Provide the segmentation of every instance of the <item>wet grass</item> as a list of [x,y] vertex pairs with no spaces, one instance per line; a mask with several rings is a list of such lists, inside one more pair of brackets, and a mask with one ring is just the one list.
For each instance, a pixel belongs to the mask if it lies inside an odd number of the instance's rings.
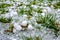
[[60,8],[60,2],[58,2],[53,5],[54,7],[54,9],[56,9]]
[[44,15],[46,16],[44,17],[41,16],[40,18],[40,15],[37,21],[38,24],[43,24],[41,25],[47,28],[52,29],[53,29],[55,33],[56,37],[57,35],[58,30],[59,32],[58,26],[56,26],[55,22],[56,20],[54,16],[50,14],[46,14],[48,15]]
[[5,8],[11,6],[12,6],[12,4],[2,3],[1,5],[0,3],[0,8]]
[[24,35],[23,40],[41,40],[43,39],[39,37],[41,36],[31,37],[33,36],[27,37],[25,37]]
[[10,11],[6,10],[8,9],[3,8],[0,9],[0,14],[4,14]]
[[29,6],[26,6],[26,8],[21,8],[17,10],[18,14],[21,15],[25,14],[29,16],[33,16],[33,12],[42,13],[42,8],[33,9],[33,6],[32,8],[30,4]]
[[38,40],[42,40],[43,39],[38,36],[34,39]]
[[0,22],[5,23],[10,23],[12,20],[11,16],[10,18],[8,18],[0,17]]
[[9,27],[10,28],[3,31],[13,33],[13,28],[14,28],[13,24],[10,24]]
[[29,6],[25,7],[27,8],[21,8],[18,10],[17,11],[19,15],[21,15],[25,14],[31,16],[32,16],[31,12],[32,14],[32,8]]
[[13,6],[13,4],[1,3],[0,6],[0,14],[4,14],[8,12],[7,6],[8,7]]

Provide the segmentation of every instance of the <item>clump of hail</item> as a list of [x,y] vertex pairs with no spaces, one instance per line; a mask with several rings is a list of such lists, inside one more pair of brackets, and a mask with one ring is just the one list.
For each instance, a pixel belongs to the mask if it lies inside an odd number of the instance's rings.
[[28,22],[26,20],[22,22],[21,25],[21,26],[24,30],[28,28]]
[[48,11],[45,9],[43,9],[42,12],[45,13]]
[[42,16],[45,17],[45,14],[47,13],[42,13]]
[[30,23],[28,26],[28,30],[34,30],[34,28]]
[[18,23],[14,23],[14,28],[19,31],[22,29],[20,25]]

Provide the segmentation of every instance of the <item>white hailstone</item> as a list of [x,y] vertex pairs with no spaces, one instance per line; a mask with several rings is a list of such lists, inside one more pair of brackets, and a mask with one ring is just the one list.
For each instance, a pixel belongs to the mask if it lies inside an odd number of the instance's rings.
[[58,8],[57,13],[60,13],[60,9],[59,10]]
[[26,20],[22,22],[21,25],[23,26],[27,26],[28,22]]
[[23,15],[24,18],[27,18],[27,15]]
[[28,25],[28,30],[33,30],[34,28],[32,25]]
[[15,40],[17,39],[13,39],[11,40]]
[[47,6],[49,5],[45,3],[44,5]]
[[42,6],[45,4],[41,3]]
[[26,8],[26,6],[23,7]]
[[57,39],[55,40],[60,40],[60,34]]
[[14,28],[19,31],[23,28],[17,23],[14,23]]
[[32,6],[35,10],[36,9],[39,7],[37,5],[31,5],[31,8]]
[[43,9],[42,12],[45,13],[48,11],[45,9]]
[[51,8],[54,8],[53,4],[52,6],[51,4]]
[[37,14],[34,14],[34,16],[38,16],[38,14],[39,13],[35,12]]
[[60,9],[57,10],[60,11]]
[[52,8],[46,7],[47,10],[50,14],[52,10],[50,9]]
[[4,17],[9,18],[10,16],[8,12],[7,15],[6,13]]
[[18,31],[14,28],[13,31],[14,33]]
[[45,14],[46,13],[41,13],[44,18]]
[[29,5],[31,3],[27,2],[22,2],[26,5]]
[[11,11],[10,14],[11,17],[14,16],[18,15],[17,14],[17,12]]
[[12,11],[11,7],[10,6],[9,11]]

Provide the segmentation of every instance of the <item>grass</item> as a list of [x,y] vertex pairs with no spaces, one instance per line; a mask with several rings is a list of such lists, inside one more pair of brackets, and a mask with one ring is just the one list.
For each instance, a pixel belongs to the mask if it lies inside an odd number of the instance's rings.
[[11,16],[10,18],[8,18],[0,17],[0,22],[5,23],[10,23],[12,20]]
[[60,2],[56,2],[58,3],[53,4],[54,8],[55,9],[56,9],[60,8]]
[[8,10],[3,8],[0,9],[0,14],[4,14],[8,12]]
[[42,40],[43,39],[38,36],[34,39],[38,40]]
[[44,18],[42,15],[38,17],[37,23],[39,24],[43,24],[41,25],[47,28],[52,29],[53,29],[55,33],[56,37],[57,35],[58,30],[59,32],[58,26],[56,26],[55,21],[56,21],[55,17],[51,14],[47,14],[47,16],[46,14]]
[[24,8],[19,8],[21,9],[17,10],[18,14],[21,15],[25,14],[31,16],[32,16],[31,11],[32,13],[32,8],[29,6],[31,5],[27,6],[24,10]]
[[2,3],[0,5],[0,14],[4,14],[8,12],[7,8],[6,10],[7,7],[12,6],[12,4]]
[[36,0],[33,0],[31,3],[30,1],[31,5],[33,4],[34,6],[36,4]]
[[2,3],[1,5],[0,3],[0,8],[5,8],[11,6],[12,6],[12,4]]
[[32,37],[28,38],[29,37],[25,38],[28,40],[33,40],[33,38]]
[[38,0],[33,0],[31,3],[30,1],[31,5],[33,5],[31,4],[36,5],[38,1],[41,2],[43,2],[43,0],[40,0],[36,1]]
[[10,24],[9,29],[3,31],[13,33],[13,28],[14,28],[13,24]]
[[42,11],[43,10],[39,9],[38,8],[37,13],[42,13]]
[[39,37],[41,36],[30,37],[32,36],[28,37],[24,36],[23,39],[24,40],[41,40],[43,39]]
[[33,6],[32,8],[30,3],[29,5],[26,5],[26,8],[21,8],[17,10],[18,14],[21,15],[25,14],[29,16],[33,16],[32,11],[33,13],[33,11],[38,13],[42,13],[42,8],[33,9]]
[[54,0],[48,0],[48,2],[52,2]]
[[39,15],[36,17],[36,21],[39,25],[40,24],[44,23],[44,20],[42,19],[44,19],[42,15],[41,14],[37,14]]
[[34,11],[38,13],[42,13],[42,8],[37,7],[39,8],[35,9],[31,9]]

